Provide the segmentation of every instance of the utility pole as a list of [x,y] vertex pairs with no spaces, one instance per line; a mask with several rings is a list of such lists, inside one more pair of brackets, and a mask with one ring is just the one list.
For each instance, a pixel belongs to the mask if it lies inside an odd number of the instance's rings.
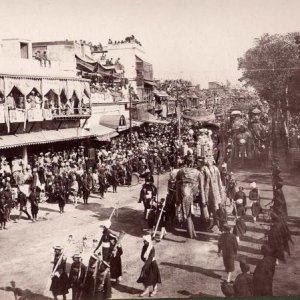
[[132,150],[132,100],[131,85],[129,85],[129,126],[130,126],[129,130],[130,136],[129,135],[130,145],[130,150]]

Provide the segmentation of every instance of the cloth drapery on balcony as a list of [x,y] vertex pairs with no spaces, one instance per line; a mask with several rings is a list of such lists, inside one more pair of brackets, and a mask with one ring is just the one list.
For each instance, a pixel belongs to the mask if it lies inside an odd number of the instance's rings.
[[45,96],[51,89],[55,94],[60,95],[60,81],[58,80],[43,79],[43,83],[42,81],[43,87],[43,92]]
[[5,89],[6,95],[7,97],[15,86],[24,96],[27,96],[32,90],[34,87],[40,94],[41,92],[41,80],[38,80],[26,78],[17,78],[5,77],[4,79],[5,85]]
[[0,92],[3,96],[4,94],[4,78],[0,78]]

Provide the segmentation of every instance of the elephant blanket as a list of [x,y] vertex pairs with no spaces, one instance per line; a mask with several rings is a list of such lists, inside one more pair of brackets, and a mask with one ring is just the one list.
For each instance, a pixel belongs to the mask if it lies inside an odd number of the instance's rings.
[[[180,208],[182,215],[183,220],[185,220],[191,215],[193,202],[195,198],[199,191],[199,179],[200,173],[197,169],[191,168],[182,168],[177,172],[176,181],[176,205]],[[178,216],[180,220],[180,215],[178,215]]]

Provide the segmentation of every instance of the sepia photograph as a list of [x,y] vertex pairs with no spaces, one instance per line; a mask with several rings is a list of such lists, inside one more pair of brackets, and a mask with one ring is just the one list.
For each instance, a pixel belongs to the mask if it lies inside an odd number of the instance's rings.
[[0,0],[0,300],[74,300],[203,298],[276,297],[298,299],[300,291],[300,0],[5,0]]

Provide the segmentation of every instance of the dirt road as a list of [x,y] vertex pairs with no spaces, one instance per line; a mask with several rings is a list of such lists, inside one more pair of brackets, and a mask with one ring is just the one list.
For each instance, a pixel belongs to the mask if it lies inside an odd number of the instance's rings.
[[[10,222],[7,230],[0,231],[0,300],[15,299],[11,281],[16,285],[15,293],[28,295],[28,299],[50,299],[44,292],[47,281],[51,272],[53,255],[53,246],[66,244],[69,235],[73,234],[73,241],[69,248],[69,257],[82,248],[81,238],[86,235],[89,241],[101,235],[100,221],[108,218],[115,204],[119,202],[118,217],[114,216],[112,220],[112,230],[117,231],[125,230],[126,235],[122,243],[124,251],[123,259],[123,282],[113,288],[113,298],[136,298],[143,288],[136,282],[142,266],[140,258],[140,253],[143,243],[141,237],[145,226],[142,215],[143,211],[142,205],[137,203],[141,186],[132,187],[120,187],[115,195],[110,192],[106,194],[105,199],[101,199],[96,195],[91,195],[88,205],[79,204],[76,208],[71,204],[67,204],[65,214],[59,214],[58,204],[41,204],[38,223],[32,223],[24,218],[18,223]],[[219,233],[216,228],[214,233],[199,233],[196,240],[187,239],[184,232],[178,231],[176,235],[168,234],[165,240],[155,245],[163,282],[159,289],[158,297],[180,297],[223,296],[220,287],[221,280],[226,278],[223,265],[222,258],[217,257],[217,241]],[[288,204],[289,216],[289,223],[295,244],[291,248],[292,256],[287,258],[287,264],[281,264],[277,267],[274,282],[274,295],[291,295],[300,294],[300,197],[300,187],[295,177],[284,176],[286,184],[284,190]],[[239,248],[239,257],[244,256],[250,264],[253,272],[256,263],[261,257],[259,250],[264,240],[264,227],[247,221],[248,231]],[[257,174],[242,172],[236,175],[247,189],[251,181],[255,180],[259,185],[264,203],[270,202],[272,194],[269,174]],[[167,175],[162,175],[159,182],[159,196],[165,196],[166,190]],[[240,272],[238,262],[236,262],[236,269],[233,278]],[[13,216],[18,213],[14,209]],[[72,261],[68,259],[69,266]]]

